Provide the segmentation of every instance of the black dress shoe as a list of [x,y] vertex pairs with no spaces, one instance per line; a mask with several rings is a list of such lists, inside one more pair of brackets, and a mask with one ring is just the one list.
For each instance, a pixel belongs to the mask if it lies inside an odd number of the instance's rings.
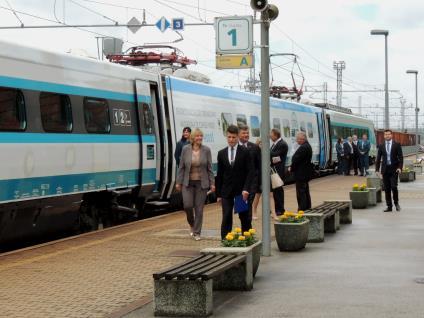
[[392,208],[391,207],[387,207],[384,211],[383,209],[383,212],[392,212]]
[[395,204],[396,210],[396,211],[400,212],[401,208],[399,204]]

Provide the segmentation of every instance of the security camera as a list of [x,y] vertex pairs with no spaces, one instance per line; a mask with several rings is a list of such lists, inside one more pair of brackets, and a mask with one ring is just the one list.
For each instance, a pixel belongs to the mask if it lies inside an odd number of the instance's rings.
[[266,0],[251,0],[250,4],[252,9],[256,11],[261,11],[259,12],[266,10],[268,6],[268,1]]

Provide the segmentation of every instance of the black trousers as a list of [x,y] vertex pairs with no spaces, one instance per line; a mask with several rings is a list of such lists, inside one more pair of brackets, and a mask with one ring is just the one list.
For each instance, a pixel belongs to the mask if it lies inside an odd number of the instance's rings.
[[296,181],[296,191],[298,206],[298,210],[302,210],[305,211],[311,208],[311,200],[309,188],[309,185],[307,181]]
[[357,175],[358,175],[358,165],[359,157],[358,155],[354,155],[353,154],[352,159],[354,174]]
[[[232,227],[234,202],[234,197],[230,198],[222,198],[221,201],[222,206],[222,210],[223,216],[222,214],[221,234],[221,238],[224,239],[227,234],[232,231]],[[241,223],[242,231],[248,231],[251,227],[251,216],[249,219],[249,213],[247,210],[246,212],[238,213]]]
[[352,162],[352,156],[348,155],[350,156],[344,156],[344,173],[345,175],[349,175],[350,173]]
[[284,213],[285,212],[284,203],[284,191],[283,187],[279,187],[277,188],[272,190],[273,194],[275,209],[276,215],[280,215]]
[[399,203],[398,190],[397,185],[398,187],[398,174],[396,171],[396,167],[388,166],[387,165],[385,171],[383,175],[383,180],[385,193],[386,203],[389,208],[393,207],[392,200],[392,191],[393,193],[393,201],[395,205]]

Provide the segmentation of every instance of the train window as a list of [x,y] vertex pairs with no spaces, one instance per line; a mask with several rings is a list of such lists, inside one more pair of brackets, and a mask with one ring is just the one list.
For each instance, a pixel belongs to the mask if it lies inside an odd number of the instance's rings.
[[291,119],[291,136],[294,137],[295,137],[297,132],[299,128],[297,118],[297,116],[295,112],[292,112]]
[[304,121],[301,121],[300,124],[300,131],[305,132],[306,132],[306,126]]
[[278,118],[273,118],[273,128],[277,129],[281,131],[281,126],[280,119]]
[[232,126],[233,121],[232,114],[230,113],[221,113],[222,129],[224,136],[228,135],[227,134],[227,129],[231,124]]
[[25,130],[26,126],[25,101],[23,94],[20,90],[2,87],[0,87],[0,130],[12,131]]
[[145,135],[150,135],[154,134],[154,124],[152,111],[150,105],[146,103],[141,103],[143,121],[142,130],[142,134]]
[[72,132],[72,116],[71,103],[69,98],[67,95],[52,93],[42,92],[40,95],[40,108],[42,124],[45,131],[50,132]]
[[313,130],[313,126],[311,122],[308,122],[307,124],[308,134],[308,138],[313,138],[314,136]]
[[84,114],[85,124],[87,132],[92,133],[109,133],[111,128],[109,113],[109,109],[107,101],[104,99],[93,98],[85,97],[83,102],[84,108]]
[[250,116],[250,124],[252,137],[260,137],[260,125],[259,118],[256,116]]
[[243,126],[247,126],[247,120],[245,115],[241,114],[237,114],[236,118],[237,122],[237,126],[239,127]]
[[283,124],[283,133],[284,137],[289,138],[290,136],[290,124],[288,119],[284,119],[282,120]]

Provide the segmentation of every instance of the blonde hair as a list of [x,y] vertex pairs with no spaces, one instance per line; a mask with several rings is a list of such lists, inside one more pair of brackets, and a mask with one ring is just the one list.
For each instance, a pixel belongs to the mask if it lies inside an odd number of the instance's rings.
[[203,134],[202,130],[198,129],[200,128],[196,128],[191,132],[190,137],[190,142],[192,146],[194,143],[195,137],[198,135],[202,135],[202,138],[204,134]]

